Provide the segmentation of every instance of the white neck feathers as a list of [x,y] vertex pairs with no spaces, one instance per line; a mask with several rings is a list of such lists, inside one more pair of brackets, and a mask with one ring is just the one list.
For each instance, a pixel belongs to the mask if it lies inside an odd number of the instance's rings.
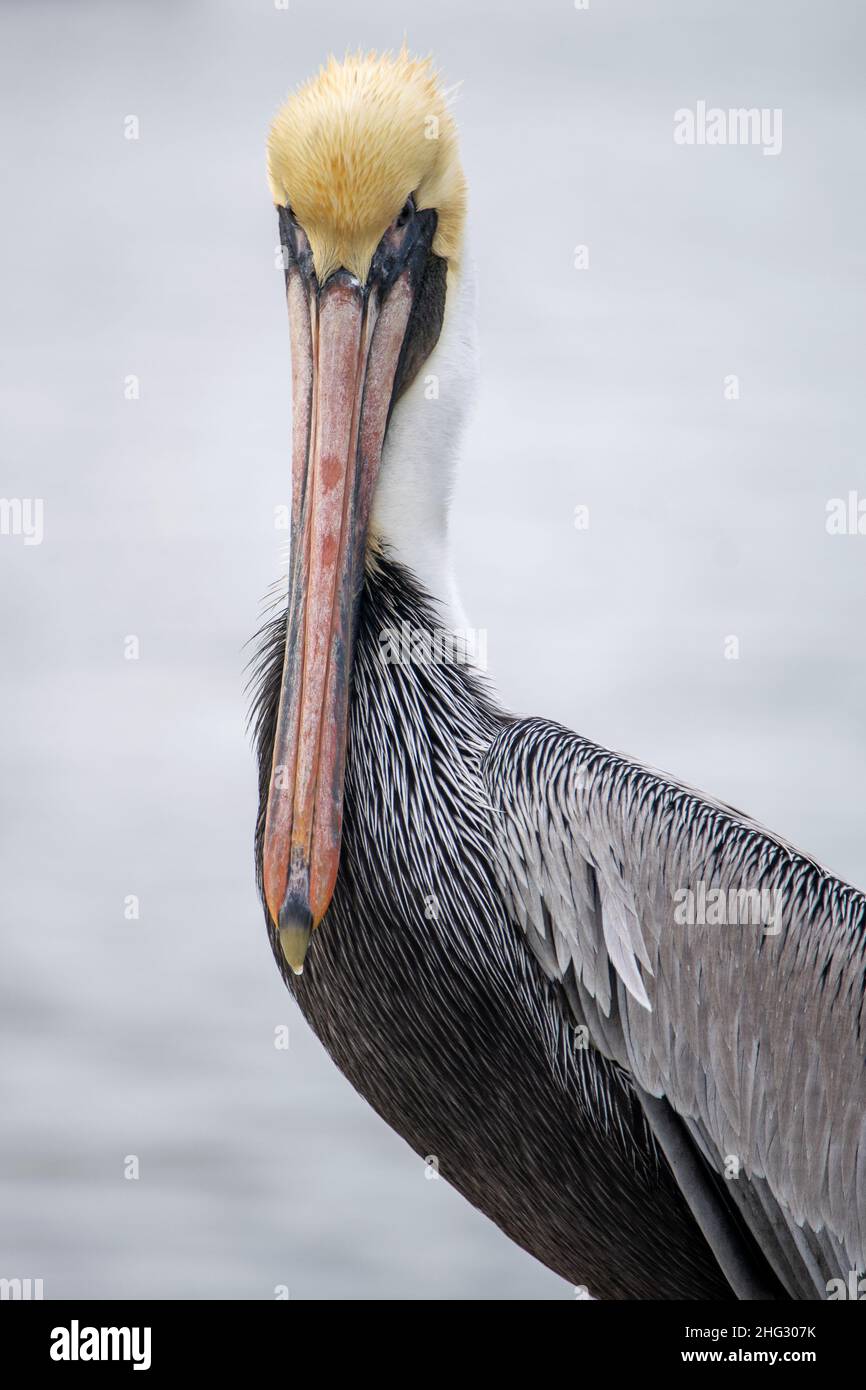
[[455,630],[467,628],[452,569],[448,533],[448,513],[463,428],[473,396],[477,372],[474,278],[469,262],[464,260],[459,278],[449,275],[444,323],[438,343],[408,389],[394,407],[387,434],[371,512],[370,539],[381,541],[393,557],[411,571],[440,608],[443,624]]

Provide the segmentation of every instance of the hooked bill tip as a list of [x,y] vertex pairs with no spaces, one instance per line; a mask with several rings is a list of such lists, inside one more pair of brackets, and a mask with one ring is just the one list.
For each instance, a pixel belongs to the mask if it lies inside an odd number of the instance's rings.
[[303,972],[304,963],[312,932],[312,922],[308,913],[301,917],[280,912],[279,938],[283,956],[296,976],[300,976]]

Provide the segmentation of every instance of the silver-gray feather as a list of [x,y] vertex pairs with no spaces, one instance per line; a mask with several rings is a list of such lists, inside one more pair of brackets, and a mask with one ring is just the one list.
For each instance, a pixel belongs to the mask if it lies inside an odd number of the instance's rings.
[[[794,1297],[825,1295],[827,1279],[863,1267],[866,1250],[866,1069],[864,1065],[864,971],[866,967],[866,897],[739,813],[548,722],[521,719],[502,730],[486,755],[484,772],[494,814],[501,885],[547,976],[562,982],[597,1047],[627,1070],[643,1093],[665,1099],[686,1124],[693,1142],[716,1172],[730,1175],[727,1189],[779,1277]],[[753,921],[729,924],[689,924],[683,906],[690,891],[715,902],[715,915],[738,915],[726,905],[740,903]]]

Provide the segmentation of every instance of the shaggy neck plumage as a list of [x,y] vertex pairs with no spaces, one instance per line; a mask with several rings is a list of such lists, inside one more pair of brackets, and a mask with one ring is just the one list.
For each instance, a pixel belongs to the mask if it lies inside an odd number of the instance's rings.
[[[527,1250],[574,1283],[586,1282],[599,1298],[725,1297],[725,1285],[706,1254],[648,1134],[642,1110],[616,1066],[578,1043],[556,989],[546,982],[498,890],[483,767],[488,748],[508,721],[489,698],[478,673],[463,666],[384,661],[380,637],[385,628],[429,629],[436,621],[430,603],[403,567],[382,555],[367,569],[353,668],[340,873],[332,904],[312,943],[302,978],[291,976],[269,922],[276,962],[311,1026],[354,1086],[421,1156],[436,1155],[442,1175]],[[257,865],[261,882],[262,842],[287,621],[283,612],[261,634],[257,711],[261,804],[257,841]],[[611,1231],[617,1231],[618,1259],[610,1259]]]

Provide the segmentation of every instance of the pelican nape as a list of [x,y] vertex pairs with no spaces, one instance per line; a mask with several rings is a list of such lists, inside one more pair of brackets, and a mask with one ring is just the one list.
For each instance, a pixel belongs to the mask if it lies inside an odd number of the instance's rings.
[[[599,1298],[822,1298],[831,1280],[863,1268],[866,1243],[866,1096],[863,1035],[866,898],[736,811],[549,722],[504,713],[470,661],[383,660],[382,632],[466,630],[448,561],[447,500],[475,363],[471,276],[463,254],[465,191],[453,120],[433,70],[405,53],[332,61],[277,114],[269,138],[269,178],[284,247],[292,358],[293,442],[292,538],[288,606],[263,629],[255,710],[261,785],[255,856],[271,942],[281,972],[313,1029],[356,1088],[419,1155],[437,1155],[441,1174],[528,1252]],[[737,909],[745,915],[737,929],[717,925]],[[438,378],[438,400],[427,400],[429,378]]]

